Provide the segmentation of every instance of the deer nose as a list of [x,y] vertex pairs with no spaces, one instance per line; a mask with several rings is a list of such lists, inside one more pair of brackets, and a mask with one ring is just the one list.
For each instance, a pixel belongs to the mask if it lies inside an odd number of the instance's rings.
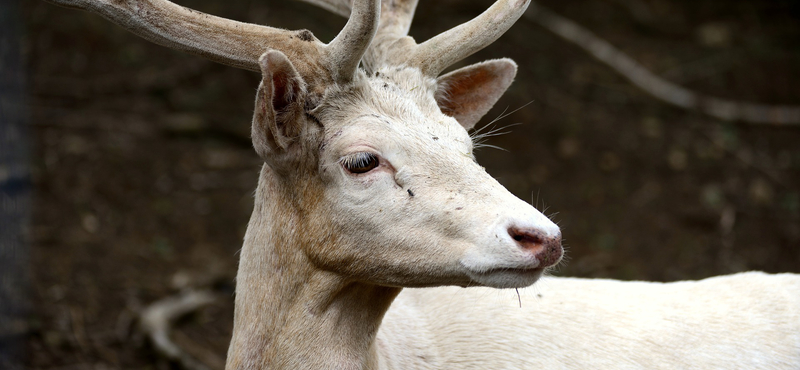
[[561,232],[551,236],[541,231],[534,229],[512,227],[507,230],[511,237],[517,244],[520,248],[534,254],[535,258],[539,261],[539,267],[542,268],[553,266],[560,261],[563,255],[563,249],[561,243]]

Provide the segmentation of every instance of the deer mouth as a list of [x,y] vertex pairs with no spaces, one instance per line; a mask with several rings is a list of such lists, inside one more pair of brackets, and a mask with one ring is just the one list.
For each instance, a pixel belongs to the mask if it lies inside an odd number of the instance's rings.
[[491,269],[481,272],[469,271],[468,274],[473,281],[485,286],[497,288],[520,288],[529,286],[533,284],[541,278],[547,268],[539,267],[533,267],[531,268],[497,268]]

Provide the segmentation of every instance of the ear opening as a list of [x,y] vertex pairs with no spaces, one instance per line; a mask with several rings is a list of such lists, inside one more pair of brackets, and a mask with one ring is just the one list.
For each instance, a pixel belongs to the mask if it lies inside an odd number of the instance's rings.
[[256,104],[251,133],[253,144],[256,151],[264,160],[275,167],[281,159],[299,153],[293,153],[292,148],[304,131],[305,120],[301,118],[305,99],[305,83],[292,64],[284,54],[279,51],[271,50],[262,55],[258,61],[262,72],[262,78],[256,98]]
[[464,67],[437,78],[437,87],[435,98],[442,112],[447,115],[454,117],[465,129],[470,130],[495,104],[513,81],[516,74],[517,66],[511,59],[495,59]]

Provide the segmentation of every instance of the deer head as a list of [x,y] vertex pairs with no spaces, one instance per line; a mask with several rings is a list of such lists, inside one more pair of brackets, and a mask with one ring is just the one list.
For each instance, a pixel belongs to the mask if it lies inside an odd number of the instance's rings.
[[530,2],[526,0],[500,0],[475,19],[419,44],[407,35],[417,1],[354,0],[335,1],[307,0],[350,18],[342,31],[328,45],[319,41],[308,30],[292,31],[242,23],[203,14],[166,1],[56,0],[57,4],[91,10],[156,43],[195,53],[221,63],[262,72],[251,134],[256,151],[264,160],[274,183],[287,184],[285,198],[312,224],[308,230],[318,230],[329,238],[324,246],[311,242],[306,255],[320,267],[378,284],[413,286],[450,284],[516,287],[532,284],[544,268],[557,263],[562,255],[558,228],[533,207],[510,194],[475,162],[468,130],[494,105],[516,74],[516,65],[508,58],[483,62],[440,76],[441,71],[499,38],[522,14]]
[[[269,51],[259,58],[263,79],[258,94],[252,135],[256,149],[266,162],[271,174],[290,186],[281,197],[307,200],[294,211],[306,215],[303,228],[312,239],[298,244],[307,247],[306,255],[318,268],[338,272],[360,281],[392,286],[467,285],[477,284],[498,287],[518,287],[532,284],[545,268],[557,263],[561,256],[559,229],[534,208],[510,194],[475,162],[468,130],[486,113],[510,84],[517,66],[507,59],[484,62],[437,77],[441,70],[494,40],[523,13],[527,1],[500,1],[473,21],[417,46],[406,34],[413,10],[414,2],[387,2],[379,23],[377,1],[357,1],[347,26],[329,47],[347,39],[348,28],[362,16],[360,35],[378,34],[373,41],[364,36],[361,44],[347,46],[353,60],[363,62],[364,69],[355,69],[356,62],[347,63],[316,61],[336,72],[307,76],[281,51]],[[493,23],[489,20],[501,20],[500,24],[477,40],[467,37],[476,29]],[[321,87],[317,81],[333,81]]]

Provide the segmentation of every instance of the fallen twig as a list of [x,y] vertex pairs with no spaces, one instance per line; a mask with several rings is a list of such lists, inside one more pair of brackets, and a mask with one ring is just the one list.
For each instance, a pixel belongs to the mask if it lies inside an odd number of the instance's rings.
[[729,100],[701,95],[695,92],[665,80],[656,75],[612,45],[576,23],[555,13],[537,3],[532,3],[523,17],[540,25],[563,38],[581,47],[594,57],[621,74],[635,85],[658,99],[685,109],[693,109],[723,120],[775,125],[800,124],[800,106],[778,105],[769,105]]
[[199,361],[175,344],[170,337],[171,326],[174,321],[187,314],[195,311],[215,301],[216,297],[211,291],[205,290],[200,291],[194,290],[187,290],[179,295],[162,299],[153,303],[145,308],[140,315],[140,326],[146,334],[154,347],[159,353],[167,358],[180,364],[184,369],[193,370],[210,370],[208,366]]

